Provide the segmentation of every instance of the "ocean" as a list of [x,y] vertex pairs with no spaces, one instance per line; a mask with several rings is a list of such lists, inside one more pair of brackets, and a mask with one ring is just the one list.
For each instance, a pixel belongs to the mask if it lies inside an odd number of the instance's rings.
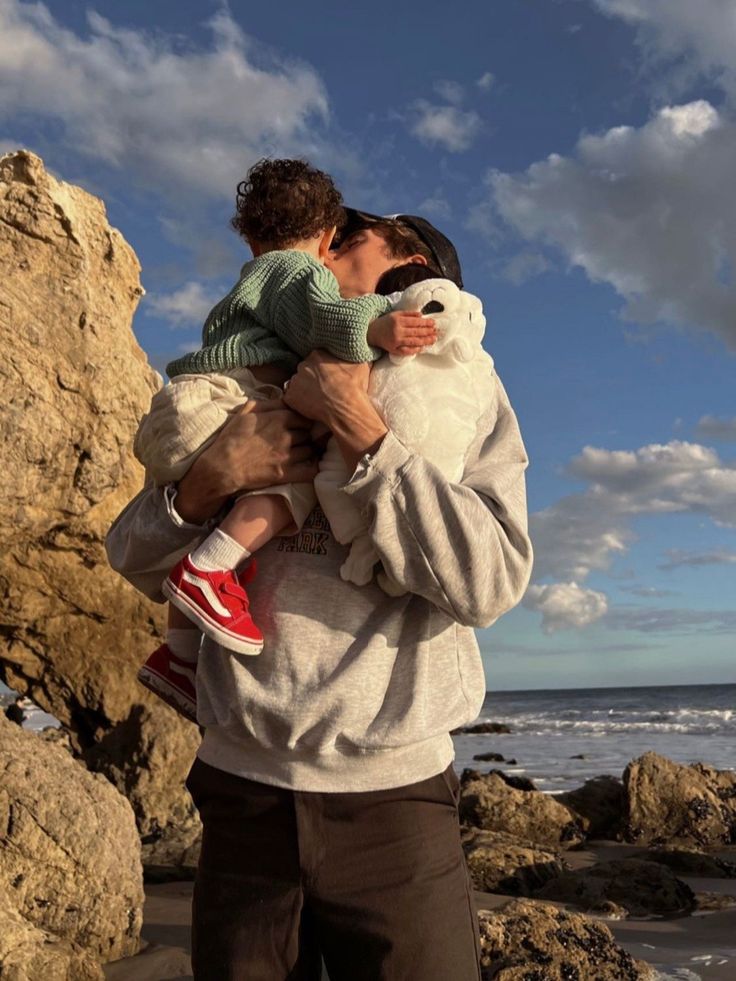
[[[458,773],[468,766],[484,772],[495,768],[532,778],[538,789],[551,794],[579,787],[586,779],[602,774],[621,775],[627,763],[650,749],[681,763],[706,762],[720,769],[736,769],[736,684],[720,685],[488,692],[478,721],[504,722],[511,730],[510,734],[462,734],[454,737]],[[484,752],[497,752],[513,763],[477,762],[473,756]]]
[[[550,794],[579,787],[585,780],[604,773],[620,776],[628,762],[650,749],[681,763],[706,762],[720,769],[736,769],[736,685],[685,686],[488,692],[478,721],[504,722],[511,730],[510,734],[462,734],[454,737],[457,772],[469,767],[485,772],[493,768],[530,777],[539,789]],[[26,728],[36,729],[59,724],[53,717],[33,706],[27,713]],[[507,762],[480,762],[473,759],[474,755],[487,752],[501,753]],[[0,683],[0,710],[13,699],[9,689]]]

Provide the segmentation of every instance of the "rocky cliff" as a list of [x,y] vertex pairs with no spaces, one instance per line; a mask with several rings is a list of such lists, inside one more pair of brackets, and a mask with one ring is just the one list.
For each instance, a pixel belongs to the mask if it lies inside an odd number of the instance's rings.
[[[51,942],[62,965],[84,953],[94,962],[115,960],[137,952],[142,919],[143,891],[140,843],[130,805],[102,775],[90,773],[65,750],[20,729],[0,716],[0,906],[13,911],[7,923],[4,918],[0,946],[0,977],[16,961],[27,968]],[[84,973],[53,974],[50,966],[34,977],[87,977]]]
[[182,782],[198,742],[197,730],[147,694],[135,681],[136,668],[157,643],[163,610],[141,598],[107,567],[102,541],[111,521],[142,484],[142,473],[130,450],[134,430],[159,382],[131,332],[131,320],[141,294],[139,261],[120,233],[109,225],[102,202],[80,188],[53,178],[36,155],[22,151],[0,157],[0,320],[2,409],[0,413],[0,464],[4,477],[0,524],[0,678],[55,715],[70,732],[74,750],[104,772],[131,799],[142,833],[155,838],[172,825],[192,825],[192,808]]

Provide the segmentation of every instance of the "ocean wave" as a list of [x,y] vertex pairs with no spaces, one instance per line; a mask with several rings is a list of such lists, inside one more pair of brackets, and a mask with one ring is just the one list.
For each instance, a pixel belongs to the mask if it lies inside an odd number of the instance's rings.
[[600,710],[587,713],[587,717],[570,713],[531,713],[514,716],[494,716],[494,720],[508,725],[513,732],[541,734],[554,731],[611,732],[641,731],[700,735],[733,733],[736,728],[736,713],[732,710],[701,710],[681,709],[677,710],[641,711],[608,711]]

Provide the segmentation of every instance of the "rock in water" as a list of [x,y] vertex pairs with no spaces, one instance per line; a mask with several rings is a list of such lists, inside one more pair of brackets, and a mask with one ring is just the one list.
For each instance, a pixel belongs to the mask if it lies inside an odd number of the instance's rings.
[[[137,953],[142,917],[143,889],[139,839],[131,806],[103,776],[89,772],[62,748],[46,743],[0,717],[0,878],[6,897],[21,918],[39,931],[47,931],[72,947],[61,945],[63,957],[80,950],[105,962]],[[0,945],[11,957],[14,949],[5,936]],[[0,975],[5,978],[5,966],[0,960]],[[19,932],[22,947],[26,930]],[[52,977],[41,972],[36,978]]]
[[[136,683],[136,669],[157,644],[162,608],[145,600],[108,568],[102,542],[112,520],[142,484],[142,473],[130,450],[135,428],[160,381],[134,339],[130,322],[141,293],[138,258],[119,232],[109,226],[102,202],[81,189],[54,179],[35,155],[22,151],[0,157],[0,333],[3,355],[0,364],[3,405],[0,415],[0,466],[4,475],[0,528],[0,612],[3,622],[0,678],[57,717],[70,732],[75,753],[81,755],[96,747],[96,761],[130,796],[143,834],[157,834],[183,816],[193,824],[193,810],[182,783],[199,741],[196,728],[184,722]],[[136,753],[137,778],[127,760],[108,755],[102,760],[101,741],[112,749],[126,741],[113,735],[123,725],[126,736],[140,719],[143,730],[141,746],[154,745],[166,764],[153,772],[144,749]]]
[[628,764],[623,776],[628,803],[627,839],[640,844],[678,843],[709,847],[736,842],[736,772],[718,770],[704,764],[682,765],[650,751]]
[[463,822],[490,831],[500,831],[522,840],[555,848],[559,846],[567,848],[580,844],[584,838],[579,820],[564,806],[551,797],[535,790],[519,790],[512,786],[497,772],[492,772],[487,775],[468,779],[462,786],[459,807],[460,817]]
[[622,829],[626,807],[624,790],[621,780],[609,775],[602,775],[586,781],[584,785],[572,791],[557,795],[556,799],[581,817],[588,838],[619,840],[622,836]]
[[616,943],[609,929],[603,924],[588,919],[580,914],[566,912],[549,905],[518,900],[493,911],[481,910],[479,914],[481,939],[481,972],[483,981],[595,981],[655,981],[657,974],[650,966],[633,958]]

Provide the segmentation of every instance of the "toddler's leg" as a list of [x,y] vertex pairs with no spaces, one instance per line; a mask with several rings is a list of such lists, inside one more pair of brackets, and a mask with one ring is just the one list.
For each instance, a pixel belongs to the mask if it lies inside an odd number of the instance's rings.
[[169,603],[167,632],[165,641],[147,660],[138,672],[138,677],[142,684],[190,720],[196,722],[196,701],[195,670],[201,638],[200,630],[180,611]]
[[284,497],[278,495],[262,494],[243,496],[237,500],[228,514],[220,524],[219,530],[228,535],[246,551],[246,556],[262,547],[291,523],[292,516]]
[[263,647],[263,637],[250,615],[248,598],[244,585],[254,576],[254,562],[239,576],[236,569],[254,552],[291,523],[291,515],[283,498],[277,495],[254,495],[240,498],[218,528],[196,549],[177,564],[163,584],[163,592],[172,603],[207,635],[231,651],[246,654],[258,654]]

